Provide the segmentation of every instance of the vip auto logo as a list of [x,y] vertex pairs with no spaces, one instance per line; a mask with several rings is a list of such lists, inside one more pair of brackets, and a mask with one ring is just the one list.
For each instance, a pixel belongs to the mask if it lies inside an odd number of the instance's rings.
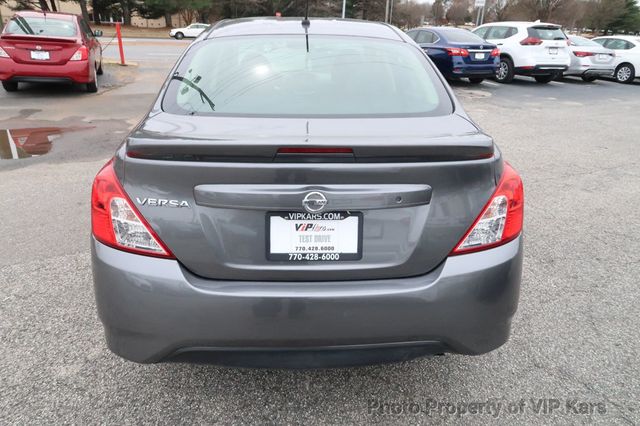
[[330,232],[335,230],[334,228],[323,225],[316,224],[312,223],[295,223],[295,230],[298,232]]

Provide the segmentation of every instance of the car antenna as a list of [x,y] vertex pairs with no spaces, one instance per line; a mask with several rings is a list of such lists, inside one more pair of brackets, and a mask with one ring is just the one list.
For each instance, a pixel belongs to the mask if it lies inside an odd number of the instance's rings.
[[306,0],[305,12],[305,16],[302,21],[302,25],[305,31],[306,44],[306,48],[308,54],[309,52],[309,45],[308,30],[310,26],[310,22],[308,17],[309,13],[309,0]]

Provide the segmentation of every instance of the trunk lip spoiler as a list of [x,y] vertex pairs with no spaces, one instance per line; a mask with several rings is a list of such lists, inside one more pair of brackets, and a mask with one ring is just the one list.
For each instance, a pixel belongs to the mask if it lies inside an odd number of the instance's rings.
[[38,41],[43,43],[48,42],[57,43],[55,42],[72,43],[79,43],[80,39],[77,37],[60,37],[32,35],[20,34],[2,33],[0,35],[0,39],[5,40],[16,41],[20,40],[23,41]]

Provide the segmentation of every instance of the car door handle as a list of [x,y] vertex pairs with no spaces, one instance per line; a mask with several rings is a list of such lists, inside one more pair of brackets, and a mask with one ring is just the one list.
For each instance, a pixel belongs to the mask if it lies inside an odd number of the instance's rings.
[[497,43],[497,46],[501,46],[504,44],[502,43]]

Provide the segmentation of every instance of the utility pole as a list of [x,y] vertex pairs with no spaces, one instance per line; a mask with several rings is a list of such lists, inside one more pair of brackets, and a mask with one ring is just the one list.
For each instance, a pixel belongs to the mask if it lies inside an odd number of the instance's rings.
[[393,6],[394,0],[386,0],[385,13],[385,23],[391,23],[392,19],[393,11]]
[[389,21],[389,10],[390,0],[386,0],[385,11],[385,23],[388,23]]
[[476,26],[479,26],[483,24],[484,20],[485,8],[486,4],[486,0],[475,0],[475,7],[479,9],[478,10],[476,20]]
[[342,19],[345,19],[346,15],[346,0],[343,0],[342,9]]

